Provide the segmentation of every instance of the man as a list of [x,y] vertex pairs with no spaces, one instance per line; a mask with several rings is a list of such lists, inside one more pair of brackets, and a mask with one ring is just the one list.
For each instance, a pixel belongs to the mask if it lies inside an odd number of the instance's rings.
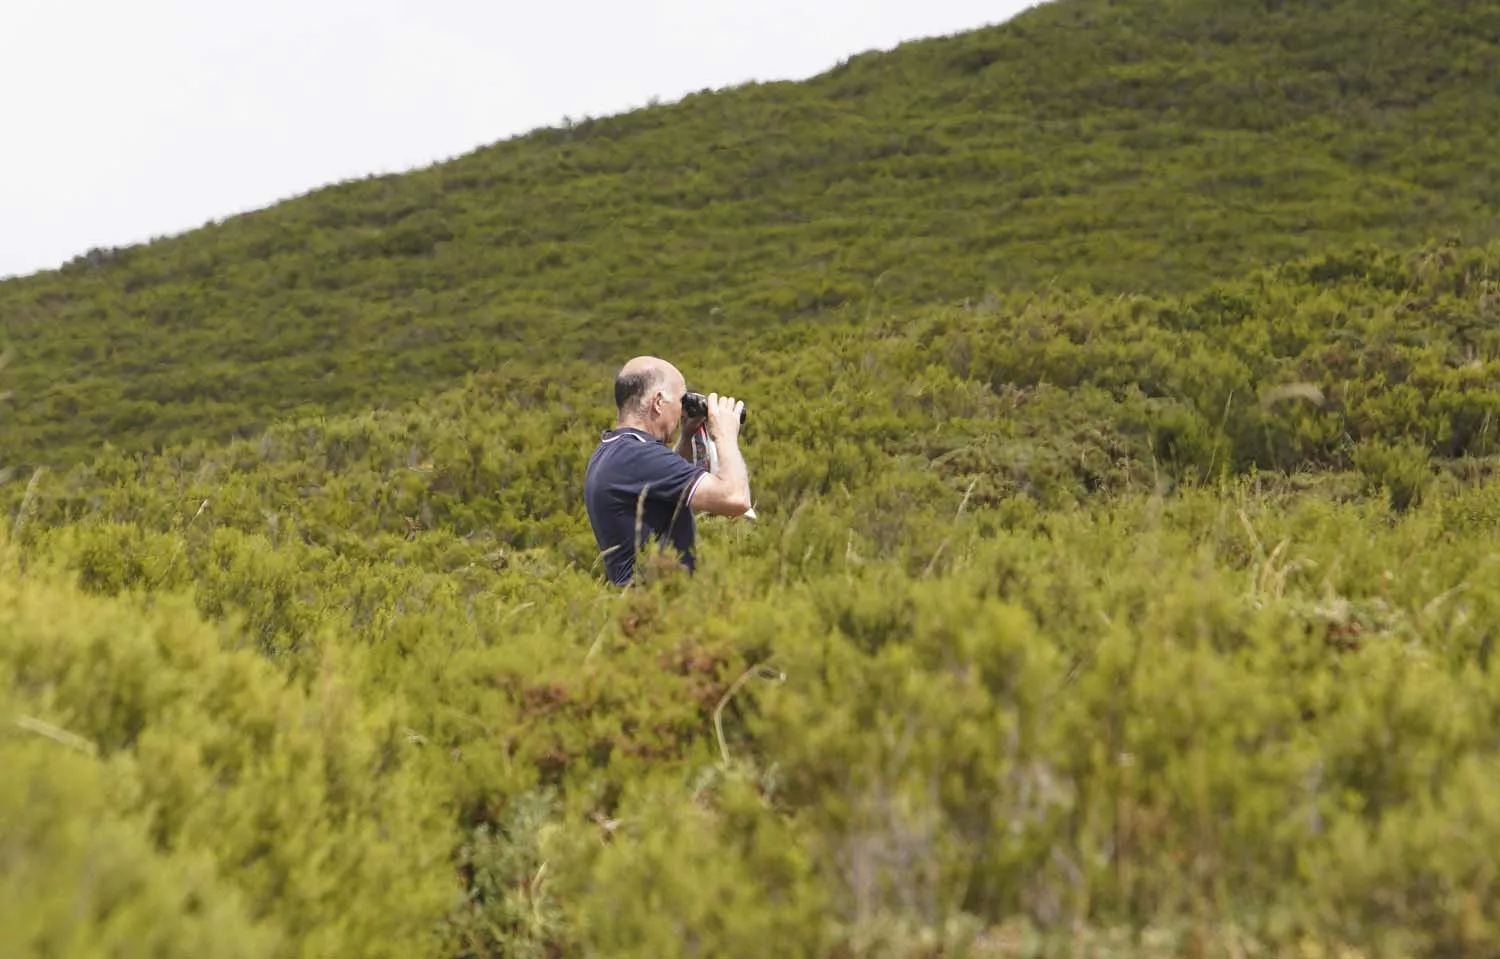
[[[692,438],[704,420],[685,420],[682,399],[687,387],[683,376],[670,362],[644,355],[630,360],[621,368],[615,380],[616,424],[605,431],[585,470],[584,493],[587,512],[604,559],[608,580],[619,587],[632,582],[636,551],[652,542],[671,544],[688,570],[694,570],[695,510],[726,516],[740,516],[751,508],[747,468],[737,443],[743,402],[709,394],[706,426],[717,447],[719,464],[717,475],[692,462]],[[668,442],[681,427],[675,450]]]

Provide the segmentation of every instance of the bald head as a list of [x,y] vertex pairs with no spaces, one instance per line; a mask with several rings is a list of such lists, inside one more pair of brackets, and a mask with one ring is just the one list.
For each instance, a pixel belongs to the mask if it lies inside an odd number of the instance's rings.
[[619,371],[615,380],[615,397],[617,405],[617,426],[627,426],[640,429],[664,441],[677,431],[682,419],[682,396],[687,386],[681,372],[670,363],[654,356],[638,356],[627,362]]
[[649,413],[648,407],[658,390],[673,395],[679,395],[685,386],[681,373],[671,363],[653,356],[639,356],[631,359],[620,370],[615,379],[615,397],[617,408],[621,415],[631,414],[640,415]]

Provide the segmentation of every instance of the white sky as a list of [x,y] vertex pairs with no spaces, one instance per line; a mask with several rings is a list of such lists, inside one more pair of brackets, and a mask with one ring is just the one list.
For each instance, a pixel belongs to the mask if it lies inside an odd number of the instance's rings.
[[92,247],[121,246],[184,230],[350,178],[424,166],[571,116],[601,116],[740,82],[806,78],[856,53],[1005,21],[1036,0],[637,0],[633,2],[518,0],[0,0],[0,277],[55,267]]

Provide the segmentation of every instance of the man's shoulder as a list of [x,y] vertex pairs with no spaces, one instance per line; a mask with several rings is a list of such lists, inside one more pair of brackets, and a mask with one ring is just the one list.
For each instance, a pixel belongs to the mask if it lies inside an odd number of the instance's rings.
[[672,458],[682,459],[675,451],[659,440],[639,430],[624,428],[605,432],[594,454],[596,458],[607,457],[613,462],[632,463],[670,462]]
[[690,463],[671,447],[642,431],[628,428],[605,431],[590,461],[588,472],[603,481],[603,476],[610,476],[609,482],[638,483],[653,482],[683,483],[704,468],[703,464]]
[[636,461],[644,455],[649,455],[648,450],[653,446],[661,447],[654,439],[638,430],[605,430],[591,456],[591,462],[607,461],[611,463]]

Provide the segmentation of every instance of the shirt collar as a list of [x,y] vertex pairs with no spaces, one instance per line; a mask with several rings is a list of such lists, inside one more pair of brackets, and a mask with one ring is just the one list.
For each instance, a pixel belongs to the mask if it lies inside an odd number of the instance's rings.
[[637,428],[627,426],[603,430],[602,442],[609,442],[619,439],[624,436],[628,436],[645,443],[661,442],[644,431]]

